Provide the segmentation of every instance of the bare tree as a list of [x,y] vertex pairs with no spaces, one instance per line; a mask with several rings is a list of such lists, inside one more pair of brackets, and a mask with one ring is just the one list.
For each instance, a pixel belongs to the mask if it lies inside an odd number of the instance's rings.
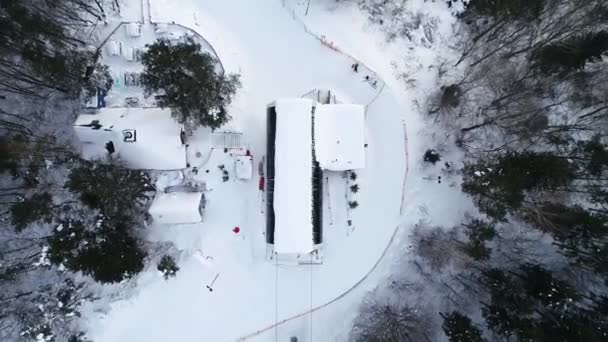
[[425,309],[412,306],[401,300],[393,300],[381,302],[373,298],[363,303],[359,316],[355,321],[351,336],[354,341],[385,342],[399,342],[406,341],[410,342],[431,341],[430,335],[432,330],[429,318],[423,311]]

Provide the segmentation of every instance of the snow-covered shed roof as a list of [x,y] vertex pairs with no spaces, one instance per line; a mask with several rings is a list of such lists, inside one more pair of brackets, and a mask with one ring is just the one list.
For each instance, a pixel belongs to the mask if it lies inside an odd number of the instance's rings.
[[120,55],[121,51],[122,44],[123,43],[112,40],[107,42],[106,47],[107,54],[110,56],[116,56]]
[[275,218],[274,247],[276,252],[280,254],[305,254],[314,251],[313,234],[312,205],[313,201],[312,178],[313,163],[312,152],[312,113],[313,103],[311,99],[280,99],[275,102],[276,122],[275,154],[274,163],[275,172],[274,181],[274,201],[273,205]]
[[140,37],[141,35],[141,25],[138,23],[127,23],[125,27],[127,35],[131,37]]
[[155,197],[148,211],[155,222],[163,224],[178,224],[197,223],[202,221],[201,202],[203,199],[203,193],[199,192],[174,192],[172,193],[162,193]]
[[253,170],[253,161],[252,156],[248,155],[238,156],[235,159],[235,172],[237,178],[247,180],[252,178]]
[[364,125],[365,119],[363,106],[354,104],[321,104],[316,106],[315,115],[315,150],[317,159],[323,169],[339,171],[357,169],[363,168],[365,163],[365,129]]
[[[171,109],[151,108],[101,108],[97,114],[83,114],[78,117],[75,123],[75,130],[77,135],[82,143],[82,156],[87,159],[96,159],[108,154],[104,145],[112,140],[116,152],[129,168],[140,169],[169,170],[182,169],[186,167],[186,150],[180,139],[182,128],[171,116]],[[125,134],[131,134],[131,139],[126,139]]]

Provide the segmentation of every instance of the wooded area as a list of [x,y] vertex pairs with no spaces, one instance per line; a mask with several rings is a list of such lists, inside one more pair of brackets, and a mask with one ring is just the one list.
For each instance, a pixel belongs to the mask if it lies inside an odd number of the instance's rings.
[[97,281],[105,283],[118,282],[135,274],[143,268],[146,252],[139,231],[144,219],[143,209],[154,192],[147,174],[122,168],[118,160],[107,163],[83,161],[72,147],[72,124],[83,102],[97,92],[97,88],[110,89],[112,82],[108,67],[99,63],[97,47],[89,47],[90,35],[95,26],[104,23],[106,1],[102,0],[9,0],[0,2],[0,170],[3,174],[0,187],[0,207],[3,224],[0,236],[0,320],[0,341],[28,340],[63,341],[77,342],[86,340],[75,321],[80,306],[84,300],[94,300],[95,296],[88,283],[74,273],[79,271]]
[[[364,305],[350,337],[359,341],[398,341],[447,340],[452,341],[606,341],[608,337],[608,217],[606,128],[608,116],[608,5],[605,1],[513,0],[496,1],[471,0],[459,17],[461,39],[455,47],[461,53],[454,64],[439,66],[444,84],[428,101],[428,121],[445,132],[465,155],[464,167],[459,172],[462,191],[472,198],[478,211],[463,218],[462,224],[455,227],[433,227],[422,221],[415,228],[412,236],[415,256],[404,256],[402,270],[414,269],[416,274],[402,274],[397,270],[391,282],[380,287]],[[372,20],[382,25],[400,12],[386,2],[361,1],[362,6],[370,11]],[[430,149],[438,162],[441,153]],[[389,40],[399,35],[389,31]],[[439,297],[433,300],[425,300],[420,297]],[[407,298],[404,304],[394,298]]]

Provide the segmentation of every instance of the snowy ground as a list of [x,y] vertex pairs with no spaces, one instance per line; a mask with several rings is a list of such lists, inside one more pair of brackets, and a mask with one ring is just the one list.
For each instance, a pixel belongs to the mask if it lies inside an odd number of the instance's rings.
[[[138,278],[135,293],[128,298],[112,303],[108,313],[91,312],[87,315],[89,335],[96,341],[232,341],[247,336],[260,341],[285,340],[296,335],[300,341],[345,340],[357,307],[366,290],[373,288],[390,269],[391,259],[399,250],[395,243],[378,268],[374,268],[383,255],[397,227],[401,227],[399,238],[407,237],[407,229],[422,218],[441,224],[452,224],[467,206],[458,188],[451,185],[448,176],[441,185],[435,180],[442,172],[439,167],[423,167],[418,163],[425,148],[448,142],[446,137],[421,134],[425,129],[421,114],[421,102],[437,85],[437,56],[446,53],[441,37],[451,34],[452,17],[443,4],[412,1],[412,11],[428,11],[435,22],[438,38],[434,45],[418,41],[396,47],[385,43],[383,34],[369,27],[362,13],[350,5],[331,11],[313,4],[305,18],[309,33],[296,18],[303,17],[302,3],[286,1],[288,7],[284,8],[281,1],[183,1],[151,0],[152,22],[177,22],[196,30],[213,45],[228,72],[241,73],[243,86],[229,111],[244,133],[257,165],[265,149],[265,106],[277,98],[299,96],[315,88],[333,89],[343,101],[366,105],[366,129],[367,133],[366,168],[358,173],[359,192],[354,195],[360,207],[347,211],[344,197],[354,196],[346,191],[346,180],[338,173],[326,173],[324,260],[323,265],[303,266],[276,266],[265,260],[264,220],[257,180],[245,182],[234,178],[234,156],[215,148],[204,166],[189,176],[206,183],[210,190],[203,223],[176,227],[151,226],[149,240],[172,241],[182,250],[177,278],[165,282],[152,267]],[[373,74],[365,67],[357,74],[350,69],[353,59],[335,51],[335,46],[359,60],[378,74]],[[364,80],[365,73],[384,82],[376,89]],[[312,31],[324,34],[326,46],[312,35]],[[220,164],[229,172],[229,181],[223,182]],[[408,162],[407,193],[402,194]],[[217,276],[212,293],[205,289]],[[302,314],[269,330],[275,323]],[[231,231],[236,225],[242,229],[238,235]],[[403,82],[404,71],[413,82]],[[310,309],[332,303],[310,314]],[[417,32],[414,37],[425,37],[424,32]],[[352,219],[353,225],[348,227],[346,219]]]

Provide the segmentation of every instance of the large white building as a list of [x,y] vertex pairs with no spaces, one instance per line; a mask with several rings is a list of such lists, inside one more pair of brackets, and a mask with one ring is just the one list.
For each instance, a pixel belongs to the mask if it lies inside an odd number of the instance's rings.
[[307,98],[289,98],[278,100],[267,106],[267,144],[266,167],[267,182],[266,205],[266,238],[267,242],[279,259],[302,263],[310,260],[307,256],[319,248],[323,241],[322,218],[323,177],[322,170],[342,171],[363,168],[365,161],[365,144],[364,109],[361,105],[345,104],[321,104]]
[[82,156],[86,159],[96,159],[105,157],[111,154],[118,156],[128,167],[136,169],[171,170],[183,169],[187,167],[186,148],[183,142],[183,127],[172,118],[170,109],[120,107],[122,108],[100,108],[96,114],[83,114],[78,117],[74,125],[75,132],[82,144]]

